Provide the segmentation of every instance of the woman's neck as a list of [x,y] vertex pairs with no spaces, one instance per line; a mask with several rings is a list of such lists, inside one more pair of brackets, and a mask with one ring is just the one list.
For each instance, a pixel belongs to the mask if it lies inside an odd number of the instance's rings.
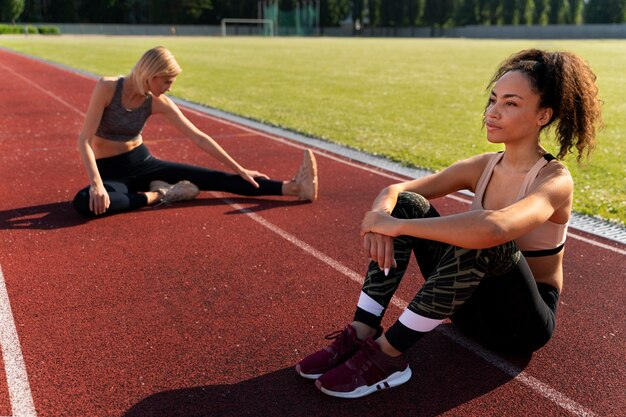
[[136,88],[134,83],[130,82],[130,78],[125,78],[122,90],[122,96],[123,102],[127,104],[127,107],[134,107],[141,104],[145,100],[145,96],[139,93]]
[[537,141],[529,144],[506,144],[502,164],[512,171],[527,171],[547,152]]

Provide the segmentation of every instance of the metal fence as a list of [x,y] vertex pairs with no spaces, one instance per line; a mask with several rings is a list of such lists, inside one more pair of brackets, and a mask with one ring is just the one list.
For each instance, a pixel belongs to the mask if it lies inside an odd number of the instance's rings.
[[[438,28],[386,28],[382,27],[372,28],[366,27],[356,33],[351,27],[326,27],[321,30],[322,36],[339,37],[359,36],[368,37],[416,37],[423,38],[428,37],[526,39],[626,39],[626,24],[588,24],[590,25],[506,26],[469,26],[444,29]],[[137,36],[221,36],[221,27],[217,25],[145,25],[123,24],[103,24],[35,23],[31,24],[23,23],[32,26],[55,26],[59,28],[62,34],[87,34]],[[255,33],[242,30],[240,35],[250,35]]]

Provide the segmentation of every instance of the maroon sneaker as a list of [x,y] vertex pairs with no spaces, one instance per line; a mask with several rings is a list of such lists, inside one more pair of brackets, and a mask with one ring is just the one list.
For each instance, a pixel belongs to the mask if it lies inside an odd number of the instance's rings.
[[317,388],[327,395],[343,398],[359,398],[381,390],[398,386],[408,381],[411,377],[412,373],[405,355],[397,357],[392,357],[382,352],[379,346],[371,337],[362,342],[362,348],[343,364],[323,374],[315,383]]
[[[341,364],[349,358],[360,349],[364,342],[357,338],[356,331],[349,323],[342,331],[336,331],[324,337],[329,340],[334,340],[330,345],[306,357],[298,363],[295,367],[296,372],[305,378],[312,379],[317,379],[324,373],[332,369]],[[382,333],[382,328],[378,328],[376,338]]]

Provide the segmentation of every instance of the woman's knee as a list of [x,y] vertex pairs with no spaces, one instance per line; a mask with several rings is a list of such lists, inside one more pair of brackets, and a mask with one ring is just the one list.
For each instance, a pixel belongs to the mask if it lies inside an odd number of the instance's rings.
[[412,218],[435,217],[440,216],[427,199],[419,194],[412,192],[403,192],[398,195],[396,204],[392,213],[393,216],[399,218]]
[[89,209],[89,202],[90,198],[88,189],[83,189],[76,194],[73,201],[73,205],[77,212],[84,216],[90,217],[94,217],[96,215]]

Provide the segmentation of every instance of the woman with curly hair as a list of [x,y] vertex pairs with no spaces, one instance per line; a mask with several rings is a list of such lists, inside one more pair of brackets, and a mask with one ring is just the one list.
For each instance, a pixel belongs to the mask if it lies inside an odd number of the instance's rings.
[[[488,142],[504,145],[504,152],[482,154],[458,162],[430,176],[392,185],[382,190],[363,219],[361,229],[365,252],[371,260],[351,324],[327,337],[334,340],[331,345],[306,357],[296,365],[296,371],[305,378],[316,379],[316,387],[328,395],[346,398],[355,398],[405,383],[412,376],[405,352],[426,334],[448,318],[465,333],[490,348],[506,352],[529,354],[549,342],[555,328],[557,301],[563,285],[563,261],[567,227],[572,208],[573,178],[560,160],[573,151],[579,161],[593,149],[596,129],[601,123],[600,103],[594,74],[587,63],[577,55],[565,52],[550,52],[533,49],[516,53],[500,65],[488,86],[490,96],[483,114]],[[412,251],[426,281],[396,322],[385,333],[381,327],[382,318],[407,268]],[[429,201],[466,188],[476,194],[468,212],[440,217]],[[556,158],[547,152],[540,142],[541,133],[553,129],[559,148]]]
[[[124,212],[161,202],[168,203],[193,199],[200,190],[223,191],[247,196],[276,195],[293,196],[306,201],[314,201],[317,197],[317,169],[314,154],[309,150],[305,150],[304,159],[293,180],[282,181],[269,179],[265,174],[244,168],[214,140],[188,120],[173,101],[166,94],[182,70],[169,50],[163,47],[155,47],[145,52],[127,77],[104,77],[99,80],[93,92],[78,141],[78,148],[89,179],[89,186],[78,192],[74,199],[74,205],[78,212],[89,217],[99,216]],[[157,159],[149,151],[143,142],[142,131],[148,118],[154,114],[161,114],[182,133],[193,141],[196,145],[234,172],[229,173],[191,165]]]

